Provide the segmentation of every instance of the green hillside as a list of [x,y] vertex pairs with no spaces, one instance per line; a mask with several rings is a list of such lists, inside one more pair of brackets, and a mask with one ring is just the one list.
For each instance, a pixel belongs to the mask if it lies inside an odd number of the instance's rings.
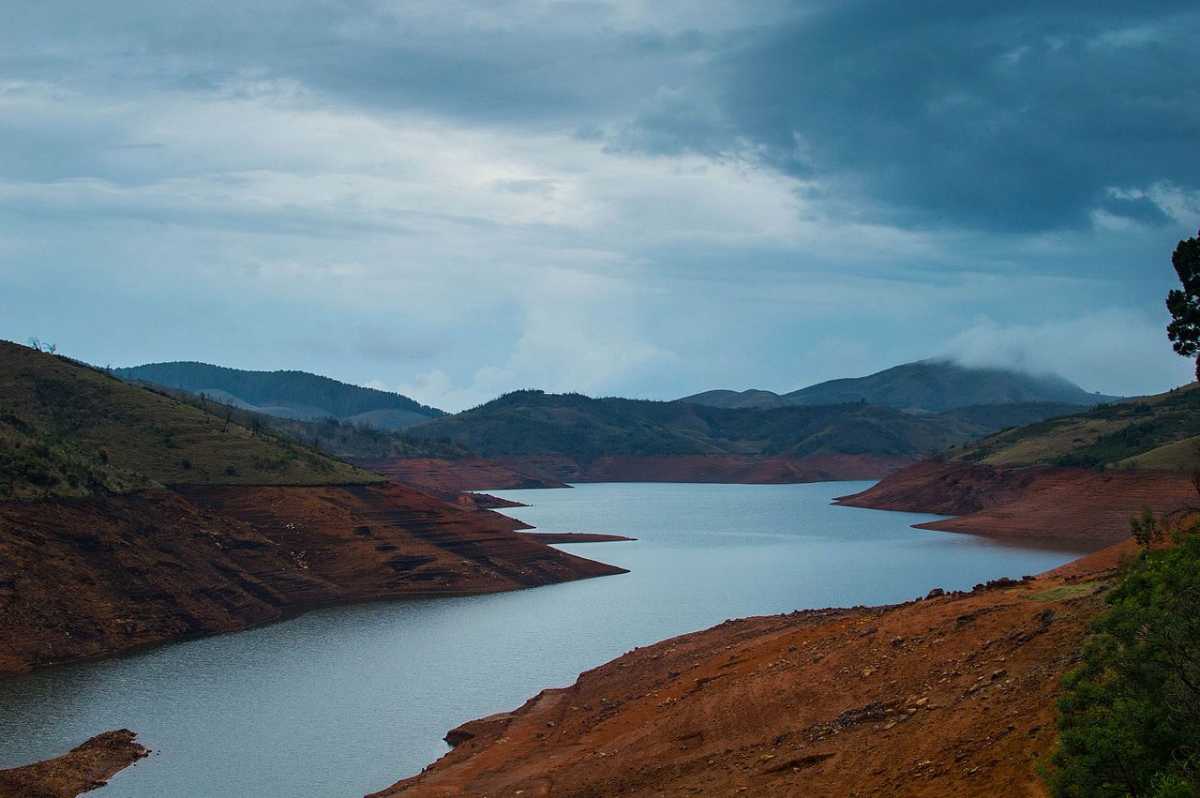
[[429,439],[444,438],[484,456],[558,454],[584,459],[610,455],[762,454],[799,456],[830,453],[908,455],[932,452],[978,437],[1013,423],[1024,423],[1069,411],[1067,405],[1013,406],[1005,416],[1003,425],[987,421],[984,413],[972,408],[940,414],[916,415],[888,408],[859,404],[775,408],[766,410],[717,408],[683,402],[659,402],[611,398],[596,399],[576,394],[555,395],[536,391],[518,391],[459,415],[442,418],[409,430],[410,436]]
[[291,442],[239,424],[144,387],[129,384],[83,364],[8,342],[0,342],[0,494],[6,496],[53,495],[84,495],[100,488],[119,491],[151,484],[313,484],[369,482],[380,478]]
[[111,372],[122,379],[147,383],[207,396],[223,403],[273,416],[304,420],[317,420],[330,417],[384,429],[399,429],[443,415],[442,411],[426,406],[400,394],[347,384],[330,378],[300,371],[247,371],[194,362],[169,362],[115,369]]
[[1200,470],[1200,385],[1194,384],[1163,394],[1104,405],[1082,412],[1007,431],[985,438],[958,455],[959,459],[996,465],[1020,465],[1043,464],[1092,467]]

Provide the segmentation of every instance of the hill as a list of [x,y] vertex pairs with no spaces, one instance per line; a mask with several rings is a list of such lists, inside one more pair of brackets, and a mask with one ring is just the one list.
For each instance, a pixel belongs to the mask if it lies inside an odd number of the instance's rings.
[[325,377],[301,371],[247,371],[194,362],[166,362],[112,370],[112,374],[126,380],[143,382],[203,395],[215,401],[272,416],[304,420],[317,420],[329,417],[382,429],[401,429],[443,415],[442,411],[421,404],[403,395],[344,383]]
[[190,403],[149,387],[127,383],[82,363],[7,342],[0,342],[0,637],[0,674],[84,658],[98,657],[179,638],[237,630],[327,604],[403,597],[492,592],[622,572],[557,550],[518,532],[520,523],[470,504],[457,506],[367,472],[276,434],[257,416],[192,398]]
[[754,389],[745,391],[714,390],[683,398],[678,401],[728,408],[763,408],[836,404],[860,402],[914,412],[936,413],[963,407],[1034,403],[1050,403],[1077,406],[1092,406],[1115,398],[1088,392],[1064,378],[1053,375],[1035,375],[1007,369],[966,367],[947,360],[926,360],[894,367],[865,377],[832,380],[783,394]]
[[1115,542],[1129,537],[1129,519],[1148,509],[1159,516],[1195,510],[1199,485],[1192,475],[1200,470],[1200,385],[1195,384],[1163,394],[1123,401],[996,433],[947,453],[943,458],[919,463],[893,473],[864,492],[839,499],[840,503],[861,507],[959,516],[924,524],[922,528],[1012,537],[1058,538],[1095,544]]
[[955,459],[998,466],[1052,465],[1106,468],[1192,471],[1200,468],[1200,384],[1194,384],[1162,394],[1098,406],[1092,409],[991,435],[956,454]]
[[[540,391],[518,391],[456,416],[447,416],[411,429],[410,436],[429,439],[442,438],[485,456],[564,455],[582,460],[608,456],[754,455],[794,457],[827,454],[914,455],[937,451],[999,429],[973,407],[920,417],[891,408],[857,404],[748,409],[719,408],[685,402],[660,402],[611,398],[596,399],[576,394],[547,394]],[[1009,407],[1008,423],[1045,418],[1066,412],[1070,406],[1037,404]]]
[[144,387],[132,385],[80,363],[9,342],[0,342],[0,463],[0,497],[24,497],[44,495],[87,495],[99,491],[120,492],[152,484],[325,484],[374,482],[381,478],[291,442],[239,424]]

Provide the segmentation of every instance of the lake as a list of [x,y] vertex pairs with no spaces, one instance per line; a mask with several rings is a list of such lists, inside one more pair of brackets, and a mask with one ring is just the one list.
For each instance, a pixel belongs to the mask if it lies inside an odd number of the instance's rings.
[[1063,550],[1002,545],[982,538],[912,529],[910,525],[938,517],[830,506],[831,498],[865,489],[867,481],[794,485],[594,484],[567,490],[492,491],[532,506],[504,511],[545,531],[607,532],[640,538],[635,542],[575,544],[561,548],[631,569],[629,574],[495,595],[381,603],[316,611],[283,623],[232,634],[165,646],[133,655],[0,680],[0,769],[53,756],[106,729],[133,728],[156,754],[116,777],[96,798],[280,798],[361,796],[414,773],[447,750],[441,739],[447,730],[468,719],[516,707],[544,687],[568,685],[578,674],[632,648],[739,617],[818,607],[889,603],[918,597],[934,587],[959,590],[993,578],[1038,573],[1078,556]]

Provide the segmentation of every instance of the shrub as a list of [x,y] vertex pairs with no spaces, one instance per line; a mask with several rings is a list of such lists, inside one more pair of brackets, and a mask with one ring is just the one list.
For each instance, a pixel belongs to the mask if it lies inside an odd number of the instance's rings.
[[1200,535],[1195,527],[1176,536],[1176,545],[1166,548],[1150,546],[1161,535],[1147,531],[1144,517],[1134,526],[1144,549],[1125,569],[1119,584],[1108,596],[1110,607],[1097,622],[1083,653],[1083,664],[1064,678],[1065,693],[1059,703],[1060,741],[1048,779],[1054,795],[1064,798],[1197,798],[1200,794]]

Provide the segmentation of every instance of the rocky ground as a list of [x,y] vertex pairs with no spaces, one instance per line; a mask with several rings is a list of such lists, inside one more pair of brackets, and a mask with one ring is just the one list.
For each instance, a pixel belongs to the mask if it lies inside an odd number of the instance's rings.
[[1044,794],[1035,768],[1054,743],[1054,704],[1062,674],[1071,667],[1090,620],[1098,613],[1119,557],[1129,548],[1124,543],[1027,582],[1002,581],[967,593],[942,595],[936,590],[926,599],[892,607],[821,610],[735,621],[639,649],[584,674],[570,688],[545,690],[515,711],[468,723],[447,735],[456,748],[422,773],[377,794],[374,798],[441,796],[554,796],[558,798],[616,796],[1011,796]]
[[104,786],[113,775],[149,754],[148,750],[136,742],[136,734],[128,730],[116,730],[97,735],[64,755],[23,767],[0,771],[0,798],[74,798],[81,793]]

